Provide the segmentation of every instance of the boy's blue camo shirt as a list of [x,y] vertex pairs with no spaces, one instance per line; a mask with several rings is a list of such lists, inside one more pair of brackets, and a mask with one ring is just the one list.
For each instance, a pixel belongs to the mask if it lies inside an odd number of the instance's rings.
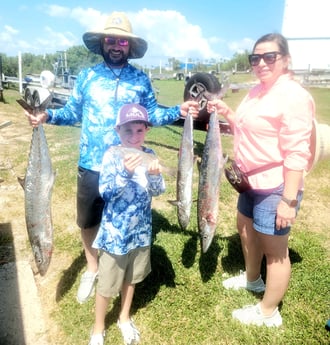
[[[151,210],[152,196],[157,196],[165,191],[165,183],[162,175],[149,175],[146,171],[146,167],[140,166],[136,168],[132,176],[125,170],[122,155],[107,151],[104,156],[103,162],[100,173],[99,184],[99,188],[100,194],[105,202],[101,224],[95,240],[93,244],[94,248],[100,249],[116,255],[125,255],[131,250],[141,247],[151,246],[152,225]],[[143,152],[154,154],[153,150],[149,148],[143,147]]]
[[81,122],[80,153],[78,165],[86,169],[96,171],[100,171],[101,164],[104,153],[110,145],[116,145],[120,143],[118,135],[114,129],[118,112],[123,105],[129,103],[139,103],[147,109],[149,117],[149,121],[155,126],[170,124],[180,117],[180,106],[178,105],[167,109],[158,105],[149,79],[145,73],[131,65],[127,64],[122,70],[118,81],[114,74],[106,64],[103,62],[90,68],[85,69],[80,72],[77,78],[73,92],[65,106],[60,109],[47,109],[49,117],[46,123],[61,125],[73,125]]

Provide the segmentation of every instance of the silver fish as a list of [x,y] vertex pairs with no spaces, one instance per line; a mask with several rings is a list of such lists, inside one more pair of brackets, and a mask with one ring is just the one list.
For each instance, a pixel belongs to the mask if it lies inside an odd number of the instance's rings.
[[53,249],[53,227],[51,213],[51,201],[52,191],[55,179],[55,174],[53,170],[46,138],[42,124],[32,130],[33,131],[28,163],[25,178],[19,180],[25,192],[25,217],[29,240],[31,245],[37,267],[42,276],[46,274],[51,260]]
[[125,155],[131,154],[138,155],[142,158],[141,165],[147,169],[150,163],[156,159],[157,159],[157,156],[151,153],[147,153],[141,150],[134,148],[125,147],[121,146],[110,146],[109,150],[112,154],[117,155],[119,154],[123,159]]
[[192,202],[193,171],[194,160],[193,139],[193,117],[188,113],[185,119],[184,124],[181,140],[179,151],[178,163],[177,178],[177,201],[170,201],[173,205],[177,206],[177,210],[178,220],[181,228],[186,229],[190,221],[191,208]]
[[206,137],[200,168],[199,184],[198,189],[198,203],[197,207],[198,215],[198,226],[201,237],[201,242],[202,250],[205,254],[211,244],[216,231],[218,214],[219,200],[220,182],[222,173],[227,159],[223,158],[221,139],[218,122],[218,116],[214,111],[210,116],[208,131]]
[[[156,159],[160,160],[158,156],[154,154],[145,152],[141,150],[134,148],[124,147],[119,145],[117,146],[110,146],[109,150],[112,154],[117,155],[119,154],[123,159],[125,155],[132,154],[136,155],[137,153],[142,159],[140,165],[146,169],[148,169],[150,163]],[[172,177],[175,176],[175,172],[172,168],[165,166],[160,162],[161,170],[162,173],[166,173],[168,175]]]

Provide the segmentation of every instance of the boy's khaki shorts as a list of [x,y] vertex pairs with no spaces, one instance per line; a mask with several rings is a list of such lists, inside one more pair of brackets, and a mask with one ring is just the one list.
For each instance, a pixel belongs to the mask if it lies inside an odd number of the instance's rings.
[[97,293],[104,297],[116,297],[121,290],[123,283],[135,284],[144,280],[151,271],[150,252],[150,246],[146,247],[135,249],[124,255],[116,255],[101,251],[99,261],[99,269],[97,289]]

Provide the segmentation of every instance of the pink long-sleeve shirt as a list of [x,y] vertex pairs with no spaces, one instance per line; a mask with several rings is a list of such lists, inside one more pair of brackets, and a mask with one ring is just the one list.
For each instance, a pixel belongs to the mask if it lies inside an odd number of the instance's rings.
[[260,84],[251,89],[238,108],[235,116],[234,129],[234,155],[237,163],[243,171],[249,171],[276,162],[283,162],[283,164],[249,177],[250,184],[255,189],[268,189],[277,187],[284,182],[283,165],[291,170],[306,170],[310,156],[310,140],[312,129],[312,123],[315,116],[315,104],[313,98],[298,82],[294,81],[290,74],[283,75],[270,87]]

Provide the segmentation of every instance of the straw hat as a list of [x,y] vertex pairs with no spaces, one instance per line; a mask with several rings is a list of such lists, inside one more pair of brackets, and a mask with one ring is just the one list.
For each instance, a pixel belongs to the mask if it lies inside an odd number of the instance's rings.
[[132,27],[130,22],[124,13],[120,12],[113,12],[107,19],[103,29],[98,29],[94,31],[86,32],[83,36],[83,40],[87,48],[92,52],[96,54],[102,55],[101,46],[101,40],[103,37],[110,36],[123,38],[127,38],[130,43],[130,49],[128,58],[131,59],[142,58],[147,50],[148,46],[145,40],[133,34]]
[[307,168],[306,173],[309,173],[314,168],[318,161],[325,159],[330,158],[330,126],[326,124],[319,124],[315,119],[313,122],[313,128],[311,138],[311,151],[312,155]]

